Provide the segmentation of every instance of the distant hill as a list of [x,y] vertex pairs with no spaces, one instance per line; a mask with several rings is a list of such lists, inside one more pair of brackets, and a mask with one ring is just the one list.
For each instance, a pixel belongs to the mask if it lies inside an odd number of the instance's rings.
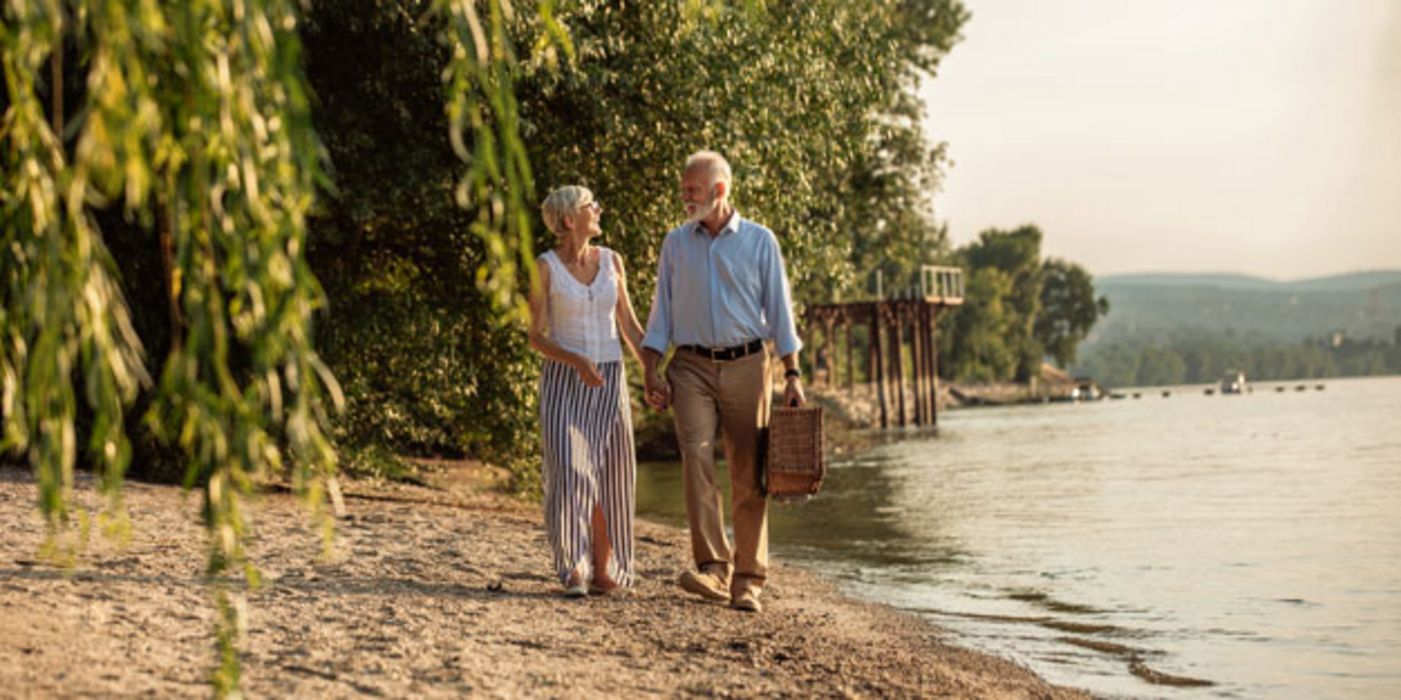
[[1341,330],[1351,339],[1376,338],[1391,341],[1401,323],[1401,270],[1393,271],[1368,271],[1304,280],[1283,282],[1237,274],[1135,274],[1107,276],[1095,279],[1096,292],[1109,298],[1110,314],[1099,322],[1082,349],[1088,351],[1098,344],[1122,341],[1160,343],[1176,338],[1209,335],[1297,343],[1307,337],[1322,337]]

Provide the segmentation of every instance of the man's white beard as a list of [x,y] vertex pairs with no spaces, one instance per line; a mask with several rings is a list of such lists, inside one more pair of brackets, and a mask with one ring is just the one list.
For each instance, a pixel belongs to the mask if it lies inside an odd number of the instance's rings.
[[702,221],[713,213],[716,207],[717,199],[714,196],[702,204],[697,205],[694,212],[688,218],[688,223],[694,223]]

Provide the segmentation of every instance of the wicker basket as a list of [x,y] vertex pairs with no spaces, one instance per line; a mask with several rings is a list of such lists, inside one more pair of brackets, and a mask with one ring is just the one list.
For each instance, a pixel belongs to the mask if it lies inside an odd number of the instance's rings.
[[822,408],[818,406],[792,408],[775,406],[772,410],[767,436],[764,486],[767,494],[777,498],[804,498],[817,494],[825,475],[823,451]]

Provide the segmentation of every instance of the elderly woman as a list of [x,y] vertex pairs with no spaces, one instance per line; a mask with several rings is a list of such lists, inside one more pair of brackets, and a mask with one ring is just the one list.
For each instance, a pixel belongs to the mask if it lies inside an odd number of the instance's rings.
[[531,293],[530,345],[544,357],[540,388],[540,404],[545,518],[556,571],[568,597],[606,593],[619,586],[628,586],[633,578],[633,531],[635,464],[630,408],[619,335],[637,357],[643,333],[629,299],[623,262],[615,252],[589,242],[600,234],[601,207],[587,188],[567,185],[551,193],[542,204],[543,221],[557,237],[557,246],[537,258],[539,285]]

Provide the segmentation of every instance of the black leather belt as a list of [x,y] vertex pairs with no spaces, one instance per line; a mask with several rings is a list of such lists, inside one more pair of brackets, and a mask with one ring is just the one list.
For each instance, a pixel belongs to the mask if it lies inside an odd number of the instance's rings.
[[723,348],[711,348],[695,345],[680,345],[680,349],[693,353],[714,361],[727,361],[737,359],[761,351],[764,347],[763,340],[753,340],[746,344]]

